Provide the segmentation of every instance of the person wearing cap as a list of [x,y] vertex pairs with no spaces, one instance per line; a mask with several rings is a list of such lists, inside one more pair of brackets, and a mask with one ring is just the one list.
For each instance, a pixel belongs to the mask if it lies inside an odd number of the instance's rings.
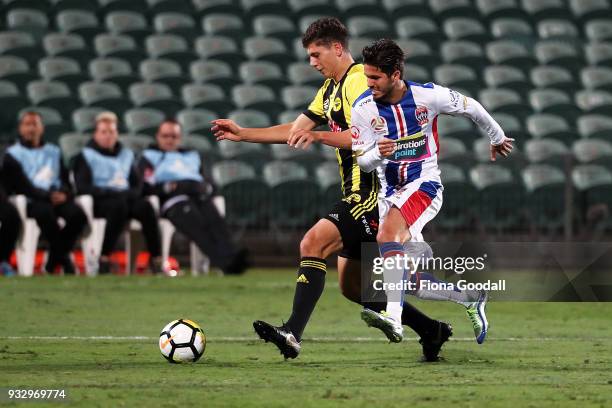
[[161,259],[161,247],[157,216],[152,206],[142,195],[142,181],[137,171],[134,152],[119,142],[117,115],[111,112],[104,112],[97,115],[93,137],[75,158],[73,164],[74,178],[78,194],[92,195],[94,203],[94,217],[106,219],[105,235],[100,258],[99,273],[103,274],[110,273],[112,268],[110,257],[128,221],[133,218],[140,221],[147,248],[150,254],[150,268],[153,273],[161,273],[163,269]]

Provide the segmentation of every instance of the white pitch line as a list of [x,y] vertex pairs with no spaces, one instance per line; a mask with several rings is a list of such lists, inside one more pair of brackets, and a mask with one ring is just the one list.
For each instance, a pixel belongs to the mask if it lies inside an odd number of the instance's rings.
[[[159,338],[148,336],[0,336],[0,340],[21,340],[62,341],[79,340],[102,341],[155,341]],[[355,343],[380,342],[387,342],[389,341],[382,337],[313,337],[302,339],[308,342],[326,342],[330,343],[339,342]],[[581,338],[577,339],[567,338],[563,339],[557,338],[541,337],[529,338],[508,337],[504,338],[490,338],[486,341],[506,341],[510,342],[533,341],[552,341],[575,340],[598,340]],[[235,343],[256,341],[260,341],[256,336],[246,337],[237,336],[235,337],[207,337],[207,341],[214,342],[221,342]],[[451,337],[449,341],[471,342],[475,341],[473,337]],[[405,338],[406,341],[418,340],[418,338]]]

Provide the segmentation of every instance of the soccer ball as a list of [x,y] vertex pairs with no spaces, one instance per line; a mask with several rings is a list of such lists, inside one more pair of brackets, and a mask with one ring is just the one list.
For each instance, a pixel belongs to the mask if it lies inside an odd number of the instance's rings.
[[178,319],[167,324],[162,330],[160,336],[159,347],[162,354],[170,363],[176,363],[195,362],[204,354],[206,343],[206,338],[202,330],[198,324],[190,320],[184,319]]

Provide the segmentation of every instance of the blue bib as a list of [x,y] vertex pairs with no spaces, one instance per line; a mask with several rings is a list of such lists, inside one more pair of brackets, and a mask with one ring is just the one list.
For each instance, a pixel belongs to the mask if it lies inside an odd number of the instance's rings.
[[26,176],[35,187],[48,191],[52,188],[58,188],[61,186],[60,173],[60,168],[61,152],[58,146],[46,142],[43,146],[36,148],[27,148],[20,143],[16,143],[6,150],[12,156],[19,162]]
[[203,178],[200,173],[201,160],[198,152],[192,150],[184,152],[177,151],[167,152],[151,149],[145,149],[142,154],[151,163],[154,168],[153,183],[160,183],[189,180],[202,182]]
[[94,186],[102,188],[106,188],[121,191],[129,190],[129,175],[134,159],[134,153],[130,150],[126,148],[122,148],[120,152],[117,156],[106,156],[89,147],[83,148],[83,155],[91,170]]

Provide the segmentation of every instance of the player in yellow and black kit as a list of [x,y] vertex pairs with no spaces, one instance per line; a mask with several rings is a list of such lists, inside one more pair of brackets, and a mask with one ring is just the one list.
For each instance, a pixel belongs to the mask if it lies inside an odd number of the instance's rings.
[[[375,173],[361,172],[351,148],[350,119],[352,103],[367,89],[366,77],[363,73],[363,65],[355,63],[348,49],[348,34],[345,26],[337,18],[321,18],[310,25],[303,36],[302,43],[308,54],[311,65],[327,78],[307,110],[296,118],[294,122],[266,128],[243,128],[227,118],[213,121],[212,130],[218,140],[225,140],[261,143],[286,143],[297,148],[307,148],[312,142],[319,142],[336,148],[342,180],[343,199],[334,205],[327,215],[306,232],[300,244],[300,265],[294,298],[292,314],[286,323],[279,327],[258,320],[253,323],[255,330],[262,339],[273,342],[286,358],[296,358],[301,348],[300,342],[303,331],[324,287],[327,257],[338,252],[338,271],[340,288],[346,298],[374,310],[383,311],[387,304],[383,302],[361,302],[361,242],[376,242],[378,222],[377,195],[378,186]],[[440,350],[439,335],[441,323],[426,316],[408,303],[404,303],[402,322],[415,330],[421,337],[424,348]],[[327,122],[332,130],[326,132],[312,131],[316,126]]]

